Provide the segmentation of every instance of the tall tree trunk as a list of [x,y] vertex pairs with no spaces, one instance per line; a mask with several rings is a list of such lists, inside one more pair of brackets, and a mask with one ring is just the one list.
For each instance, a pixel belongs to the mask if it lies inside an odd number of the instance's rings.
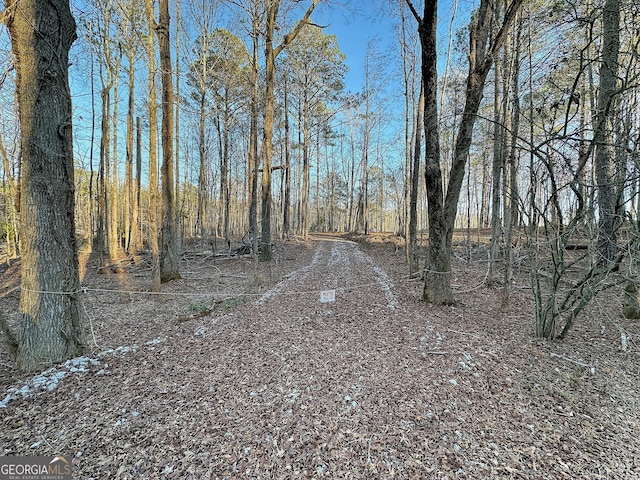
[[[400,6],[401,10],[401,51],[403,70],[403,78],[405,102],[405,123],[404,127],[405,167],[404,204],[404,216],[403,221],[405,240],[405,260],[409,267],[410,277],[413,275],[414,267],[412,258],[414,245],[411,244],[411,193],[413,185],[411,121],[415,100],[414,89],[414,63],[409,62],[410,53],[407,44],[405,9],[404,3],[401,2]],[[414,138],[419,129],[414,131]]]
[[519,197],[517,181],[518,159],[518,153],[517,140],[519,135],[520,119],[520,92],[519,88],[521,39],[522,26],[521,22],[514,33],[513,70],[511,78],[512,104],[509,154],[506,165],[508,172],[507,181],[505,185],[505,262],[504,288],[502,305],[505,309],[510,302],[511,285],[513,278],[513,231],[518,223],[519,207]]
[[364,115],[362,153],[363,177],[363,188],[361,216],[362,222],[362,227],[365,235],[369,234],[369,156],[371,129],[371,101],[370,78],[372,74],[371,69],[371,49],[369,45],[365,57],[364,86],[364,102],[365,110]]
[[600,82],[597,99],[596,114],[597,124],[594,132],[595,152],[595,168],[597,184],[599,221],[598,222],[598,248],[601,258],[601,264],[606,267],[614,261],[617,255],[617,229],[621,223],[621,219],[617,210],[615,158],[613,139],[614,98],[617,92],[618,57],[620,46],[620,35],[619,31],[620,17],[620,0],[605,0],[603,15],[603,32],[602,61],[600,67]]
[[162,247],[160,259],[161,282],[165,283],[180,278],[179,269],[179,258],[177,244],[177,234],[175,220],[174,135],[174,113],[175,103],[173,87],[170,36],[170,21],[168,0],[160,0],[159,20],[155,28],[158,39],[160,56],[162,92],[162,153],[163,159],[161,169],[162,191]]
[[261,261],[270,261],[272,257],[271,232],[271,209],[272,197],[271,186],[273,147],[273,127],[275,103],[275,65],[276,53],[273,45],[276,21],[280,4],[280,0],[272,0],[267,10],[267,19],[266,32],[264,36],[265,46],[265,81],[264,118],[262,152],[262,162],[263,168],[262,181],[261,244],[260,257]]
[[[321,171],[320,158],[321,160],[321,131],[322,127],[317,126],[318,130],[315,140],[315,161],[316,165],[315,172],[315,199],[314,197],[315,205],[315,231],[323,231],[321,226],[322,222],[322,217],[320,205],[321,197],[321,189],[320,185]],[[308,193],[308,198],[311,199],[311,192]],[[313,225],[312,223],[309,228]]]
[[271,207],[272,199],[271,186],[273,138],[273,126],[275,103],[274,85],[275,81],[275,53],[273,45],[273,38],[280,0],[273,0],[271,6],[268,10],[265,40],[265,81],[264,118],[262,152],[262,164],[263,168],[262,183],[262,198],[260,256],[260,261],[271,261],[272,257],[271,232]]
[[349,205],[348,218],[348,225],[347,230],[351,233],[354,229],[354,220],[353,222],[354,214],[355,192],[355,139],[353,134],[353,130],[350,130],[350,157],[349,180],[349,190],[348,201]]
[[152,292],[159,292],[161,287],[161,277],[157,213],[158,209],[157,160],[157,100],[155,78],[155,45],[153,39],[153,31],[155,26],[154,7],[154,0],[144,0],[148,23],[148,32],[146,40],[146,49],[149,73],[149,187],[149,241],[152,258]]
[[309,152],[310,148],[309,115],[309,105],[307,97],[307,92],[305,91],[302,108],[302,123],[301,127],[302,137],[302,167],[303,171],[302,178],[301,203],[301,230],[304,239],[307,239],[309,231],[309,220],[310,210],[309,206],[310,184],[310,157]]
[[329,178],[329,208],[327,213],[328,219],[328,231],[332,232],[336,232],[336,174],[337,170],[335,162],[335,156],[331,155],[332,163],[331,170],[332,171],[328,172]]
[[136,158],[135,181],[132,210],[132,227],[133,231],[132,238],[132,248],[136,251],[140,251],[142,248],[142,242],[139,218],[140,211],[141,189],[142,152],[142,134],[141,117],[136,117]]
[[228,93],[225,88],[225,103],[223,115],[222,146],[220,173],[220,196],[221,208],[222,230],[222,234],[225,240],[229,241],[230,236],[229,227],[230,196],[229,179],[229,170],[230,118],[230,108],[229,104]]
[[208,234],[206,220],[207,189],[206,162],[206,149],[205,145],[206,141],[206,94],[203,89],[199,94],[199,104],[198,141],[199,165],[197,203],[197,213],[196,224],[200,237],[203,242]]
[[176,18],[176,43],[175,47],[176,57],[175,65],[176,85],[176,91],[175,95],[178,100],[173,104],[175,120],[175,133],[174,137],[175,149],[175,154],[174,163],[175,167],[174,204],[176,248],[178,252],[182,251],[183,232],[182,225],[182,210],[180,198],[180,102],[181,104],[180,93],[181,76],[180,67],[180,56],[181,48],[179,31],[181,27],[181,4],[180,0],[175,0]]
[[94,251],[95,244],[96,220],[96,211],[97,205],[94,198],[94,178],[95,174],[94,169],[94,151],[96,123],[95,92],[94,57],[93,53],[94,49],[90,49],[91,71],[90,69],[91,99],[91,128],[89,154],[89,171],[90,169],[88,190],[89,198],[90,223],[89,240],[91,243],[91,251]]
[[506,113],[502,99],[506,97],[506,86],[503,80],[502,70],[506,68],[506,59],[503,55],[503,59],[496,58],[494,69],[494,80],[493,131],[494,135],[493,146],[491,193],[491,234],[489,254],[489,262],[487,278],[487,284],[491,285],[496,281],[495,272],[500,250],[500,241],[503,223],[500,213],[502,209],[501,199],[504,185],[503,179],[505,152],[505,127]]
[[411,277],[417,272],[419,256],[418,253],[417,236],[418,214],[417,207],[419,187],[421,151],[422,139],[422,130],[425,102],[423,85],[421,81],[420,90],[415,120],[416,121],[415,132],[413,158],[413,165],[411,169],[411,182],[409,212],[409,233],[408,242],[410,246],[410,259],[409,268]]
[[84,349],[81,300],[74,213],[75,213],[71,99],[68,80],[69,49],[76,38],[76,24],[71,12],[68,0],[52,0],[45,2],[34,0],[5,0],[5,8],[17,74],[16,83],[21,131],[22,176],[21,181],[21,235],[22,273],[20,302],[21,330],[16,355],[16,365],[23,370],[37,370],[79,355]]
[[109,207],[108,224],[109,252],[110,260],[114,262],[120,259],[122,255],[121,240],[119,234],[119,222],[120,218],[119,199],[119,186],[118,143],[118,125],[119,87],[119,77],[121,57],[117,61],[113,76],[114,81],[113,88],[113,112],[111,117],[112,129],[113,130],[111,146],[112,150],[111,159],[111,180],[109,183]]
[[284,140],[285,146],[284,187],[283,218],[283,230],[282,237],[289,240],[290,232],[290,205],[291,201],[290,154],[290,129],[288,103],[288,77],[285,75],[284,84],[284,126],[285,136]]
[[[219,168],[222,176],[224,150],[223,131],[222,122],[220,118],[222,112],[218,111],[213,121],[217,135],[218,150],[219,158]],[[217,221],[215,231],[216,238],[222,234],[223,225],[222,227],[224,205],[223,196],[223,188],[220,184],[219,195],[217,205]]]
[[111,128],[112,91],[114,83],[114,61],[111,50],[110,29],[112,25],[113,10],[108,5],[100,5],[100,9],[103,17],[103,23],[98,29],[100,51],[99,52],[101,88],[101,106],[102,110],[101,121],[100,162],[98,176],[98,223],[95,242],[100,267],[105,264],[105,253],[111,254],[114,241],[111,227],[111,218],[113,214],[110,176],[112,171],[111,166]]
[[96,234],[95,249],[98,253],[98,260],[101,267],[105,264],[104,257],[106,248],[108,244],[108,234],[107,230],[108,220],[108,174],[110,162],[109,158],[110,154],[110,132],[109,127],[110,119],[110,87],[103,85],[101,92],[101,123],[100,156],[98,174],[98,222]]
[[133,210],[135,191],[133,177],[134,147],[134,137],[135,73],[134,65],[135,61],[133,47],[127,52],[128,64],[128,100],[127,119],[126,142],[125,177],[125,192],[124,196],[125,204],[124,208],[125,216],[125,250],[130,253],[135,251],[137,247],[137,231],[133,216]]
[[257,255],[258,249],[258,233],[257,210],[258,184],[259,157],[258,154],[258,125],[259,103],[259,70],[258,46],[260,26],[258,20],[258,13],[253,11],[252,31],[251,35],[252,39],[252,53],[251,76],[252,87],[249,150],[248,160],[249,180],[249,225],[248,234],[253,253]]
[[425,175],[428,207],[429,229],[429,243],[425,268],[425,283],[423,293],[424,300],[431,303],[440,304],[453,304],[453,295],[450,284],[450,255],[446,245],[447,234],[444,216],[444,197],[442,173],[440,162],[440,152],[439,127],[437,107],[437,4],[437,0],[433,2],[425,2],[425,8],[423,20],[419,26],[422,48],[422,79],[424,87],[425,103],[424,121],[425,143]]
[[275,61],[277,57],[286,46],[294,40],[301,30],[308,22],[311,15],[320,0],[313,0],[303,17],[296,25],[283,39],[281,44],[274,48],[273,41],[280,3],[280,0],[271,0],[267,9],[267,21],[264,38],[265,42],[265,101],[263,143],[262,212],[262,231],[260,261],[271,261],[272,257],[271,230],[271,214],[272,194],[271,190],[272,178],[273,134],[273,127],[275,104]]
[[424,17],[420,17],[410,0],[405,0],[418,22],[422,51],[422,76],[425,88],[425,115],[424,124],[426,140],[425,145],[426,166],[425,170],[428,205],[429,231],[429,244],[425,268],[425,282],[423,297],[425,301],[436,304],[452,304],[454,300],[451,285],[451,266],[452,240],[458,203],[462,187],[475,122],[480,105],[485,82],[495,56],[504,42],[506,34],[523,0],[513,0],[505,14],[503,23],[495,37],[488,39],[492,17],[491,1],[482,0],[470,29],[469,69],[464,110],[455,141],[453,159],[445,196],[440,163],[440,154],[437,103],[437,1],[425,2]]

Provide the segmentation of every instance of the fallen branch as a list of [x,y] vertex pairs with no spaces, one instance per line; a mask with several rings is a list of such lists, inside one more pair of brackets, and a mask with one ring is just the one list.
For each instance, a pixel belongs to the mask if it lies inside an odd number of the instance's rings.
[[551,353],[550,356],[559,358],[569,362],[580,366],[585,368],[589,368],[591,374],[594,375],[595,373],[595,366],[587,364],[555,353]]
[[121,273],[122,271],[121,269],[135,265],[136,262],[134,258],[130,256],[128,256],[116,262],[109,264],[97,267],[96,269],[96,273],[101,274],[104,270],[111,269],[113,273]]
[[212,312],[216,305],[221,304],[229,299],[222,299],[213,301],[212,307],[196,313],[190,315],[184,316],[180,316],[176,317],[176,322],[184,322],[203,317],[208,315]]
[[194,319],[203,317],[208,315],[212,312],[213,308],[209,308],[200,312],[185,316],[180,316],[176,317],[176,321],[179,322],[186,322]]
[[447,329],[448,332],[457,333],[457,334],[466,335],[473,337],[480,340],[482,339],[480,336],[472,333],[460,331],[449,329]]

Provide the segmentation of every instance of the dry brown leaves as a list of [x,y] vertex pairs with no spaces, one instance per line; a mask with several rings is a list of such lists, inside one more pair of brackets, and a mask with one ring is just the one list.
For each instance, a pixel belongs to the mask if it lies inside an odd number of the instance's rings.
[[[567,341],[549,343],[533,339],[532,306],[527,288],[515,289],[509,312],[500,311],[500,290],[483,287],[484,263],[456,264],[455,280],[462,306],[440,309],[420,302],[421,283],[407,280],[402,256],[392,244],[359,245],[326,237],[309,243],[284,242],[273,265],[257,265],[249,258],[224,259],[190,254],[181,266],[185,278],[164,287],[163,293],[199,296],[159,296],[95,290],[145,291],[149,285],[149,267],[142,261],[117,274],[96,275],[90,267],[82,283],[91,289],[84,298],[98,345],[89,356],[99,362],[62,379],[54,390],[10,401],[0,412],[0,455],[67,455],[73,457],[77,478],[111,479],[356,478],[511,478],[624,479],[640,477],[639,373],[640,325],[626,322],[618,313],[616,299],[597,304],[581,318]],[[6,356],[0,358],[0,393],[11,386],[21,387],[28,378],[15,372]],[[16,311],[16,293],[2,297],[3,309]],[[320,291],[335,290],[335,303],[320,303]],[[633,339],[625,352],[620,348],[621,329]],[[5,286],[16,272],[3,273]],[[197,316],[211,307],[210,315]]]

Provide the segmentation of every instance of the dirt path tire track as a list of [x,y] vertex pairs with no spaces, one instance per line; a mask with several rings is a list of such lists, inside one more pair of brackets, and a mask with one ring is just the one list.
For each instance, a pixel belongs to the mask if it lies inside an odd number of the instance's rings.
[[[276,302],[281,301],[283,296],[307,296],[312,297],[316,292],[316,300],[321,291],[334,290],[338,291],[338,298],[348,296],[352,291],[360,289],[368,289],[370,294],[377,285],[381,290],[381,294],[386,300],[386,307],[392,309],[398,307],[398,302],[392,290],[392,283],[384,270],[374,263],[372,259],[361,250],[357,243],[345,240],[333,239],[329,237],[311,237],[318,243],[311,263],[300,269],[293,272],[285,279],[265,293],[257,302],[259,306],[272,299]],[[379,303],[377,294],[373,299],[375,304]]]
[[[359,479],[574,478],[639,478],[637,363],[632,355],[602,354],[598,350],[619,337],[588,337],[580,355],[571,344],[540,344],[522,330],[528,319],[515,304],[509,316],[499,313],[499,290],[484,289],[481,296],[465,299],[468,306],[439,308],[421,302],[419,284],[405,281],[401,259],[389,256],[382,245],[365,247],[325,237],[308,244],[283,245],[280,264],[257,266],[248,259],[233,259],[238,290],[256,288],[251,276],[282,280],[267,292],[249,291],[248,300],[188,322],[176,322],[171,312],[181,306],[171,297],[125,303],[118,295],[99,303],[103,333],[121,327],[117,345],[140,345],[136,348],[117,348],[76,374],[66,376],[55,389],[10,402],[0,412],[0,455],[66,455],[74,461],[74,478],[115,479]],[[205,263],[194,278],[167,286],[179,292],[228,290],[219,277],[208,283],[204,280],[211,266]],[[594,358],[598,374],[581,373],[566,358]],[[336,289],[335,303],[320,303],[319,290]],[[299,266],[286,277],[290,264]]]
[[[447,359],[435,356],[425,363],[423,352],[427,341],[437,348],[443,337],[427,326],[424,318],[407,312],[398,302],[387,274],[353,242],[318,240],[311,263],[293,272],[256,301],[230,314],[229,324],[210,330],[211,340],[220,346],[222,337],[231,336],[221,357],[234,357],[238,362],[227,363],[225,375],[216,382],[218,397],[229,399],[225,412],[229,420],[243,418],[232,427],[228,447],[247,452],[245,467],[257,473],[257,478],[297,478],[308,476],[336,478],[351,471],[352,478],[363,478],[395,472],[403,478],[410,473],[425,472],[419,466],[427,454],[413,417],[424,419],[434,415],[432,402],[435,389],[431,372]],[[336,288],[336,302],[320,304],[319,291]],[[452,392],[450,383],[440,394],[446,398]],[[253,438],[249,447],[244,443],[232,444]],[[384,444],[377,443],[384,437]]]

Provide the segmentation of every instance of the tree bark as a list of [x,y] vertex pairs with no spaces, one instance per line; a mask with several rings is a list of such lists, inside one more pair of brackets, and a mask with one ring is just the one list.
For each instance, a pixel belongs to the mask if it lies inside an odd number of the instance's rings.
[[519,160],[517,142],[520,126],[520,93],[519,84],[520,70],[521,34],[522,28],[520,24],[514,33],[513,64],[513,71],[511,77],[512,103],[509,153],[506,164],[508,175],[504,175],[506,179],[505,186],[505,263],[504,286],[502,304],[503,310],[509,305],[513,275],[513,233],[518,222],[519,206],[518,177],[517,173]]
[[272,201],[271,186],[271,176],[273,141],[273,125],[275,102],[274,84],[275,80],[275,53],[273,45],[273,39],[280,0],[273,0],[268,10],[267,17],[267,24],[265,38],[265,84],[266,82],[264,121],[262,160],[263,169],[262,182],[262,223],[260,247],[260,261],[271,261],[272,257],[271,234],[271,205]]
[[496,280],[495,276],[496,264],[498,260],[500,251],[500,240],[503,230],[503,222],[500,214],[501,210],[501,199],[504,186],[503,178],[506,144],[505,126],[506,114],[505,102],[501,100],[501,96],[506,99],[506,85],[502,74],[503,69],[507,68],[507,59],[503,57],[504,61],[498,57],[494,63],[494,101],[493,110],[494,116],[493,131],[494,135],[493,146],[491,189],[491,235],[489,253],[489,262],[487,278],[487,285],[492,286]]
[[422,64],[421,69],[425,100],[425,108],[423,122],[425,137],[425,175],[428,207],[429,229],[429,243],[425,268],[425,279],[423,298],[426,302],[437,304],[453,304],[453,295],[450,284],[450,252],[447,246],[447,231],[445,222],[443,181],[440,163],[440,154],[439,127],[437,105],[437,1],[425,2],[423,19],[418,23],[422,49]]
[[418,211],[417,210],[420,172],[422,137],[421,127],[423,123],[424,109],[424,90],[421,84],[415,120],[416,121],[414,145],[413,158],[413,164],[411,170],[411,182],[409,206],[409,232],[408,241],[410,253],[409,264],[410,278],[414,275],[418,269],[419,258],[417,240]]
[[174,111],[175,125],[174,133],[175,147],[175,154],[174,163],[175,167],[174,184],[174,222],[176,249],[178,252],[182,251],[183,238],[182,217],[182,211],[180,199],[180,103],[180,85],[181,81],[180,62],[180,53],[181,49],[179,32],[182,24],[181,15],[181,5],[180,0],[175,0],[176,20],[176,43],[175,47],[176,57],[175,65],[176,85],[175,95],[179,101],[174,101],[171,107]]
[[258,249],[257,237],[258,233],[257,210],[258,184],[258,172],[259,168],[258,145],[259,83],[258,46],[260,26],[258,21],[257,2],[254,7],[252,22],[252,52],[251,75],[252,88],[251,107],[250,132],[248,161],[249,179],[249,226],[248,233],[249,239],[253,253],[257,255]]
[[208,234],[206,220],[207,189],[206,168],[206,149],[205,145],[206,141],[206,92],[203,87],[199,94],[199,105],[198,140],[199,162],[197,205],[197,212],[196,223],[200,237],[203,242]]
[[145,0],[145,6],[148,24],[148,32],[146,40],[146,50],[148,63],[149,79],[149,168],[149,242],[152,258],[152,292],[159,292],[161,287],[161,275],[159,255],[159,243],[157,213],[158,195],[157,176],[157,100],[155,78],[155,48],[152,34],[155,24],[153,5],[154,0]]
[[21,331],[16,357],[17,368],[29,371],[43,368],[81,354],[84,348],[75,223],[74,174],[71,99],[68,80],[69,50],[76,37],[76,23],[71,13],[68,0],[5,0],[5,11],[14,54],[17,74],[16,82],[21,130],[22,177],[21,182],[21,236],[22,272],[20,305]]
[[132,227],[133,231],[132,238],[132,245],[136,252],[142,249],[142,245],[141,231],[139,222],[141,191],[142,150],[142,135],[141,118],[136,116],[136,158],[135,181],[132,210]]
[[220,194],[222,229],[222,234],[225,240],[229,241],[230,237],[229,224],[230,201],[229,168],[230,129],[231,119],[228,88],[225,88],[224,110],[222,115],[223,119],[222,142],[222,146],[220,172]]
[[168,0],[160,0],[159,21],[155,28],[159,44],[161,71],[162,95],[162,151],[163,159],[161,169],[162,191],[162,228],[161,232],[162,246],[160,261],[161,282],[165,283],[180,278],[179,267],[179,258],[177,244],[177,232],[175,218],[175,209],[174,144],[174,113],[175,101],[173,87],[170,36],[170,21]]
[[102,267],[105,263],[104,259],[105,249],[108,243],[107,227],[108,223],[108,191],[107,187],[108,181],[108,173],[110,150],[110,136],[109,123],[110,101],[110,87],[103,85],[101,92],[101,102],[102,106],[101,119],[100,158],[98,172],[98,201],[97,210],[98,222],[95,240],[95,249],[98,254],[98,258],[99,266]]
[[126,142],[125,177],[125,204],[124,208],[125,216],[125,250],[129,253],[135,252],[138,248],[137,241],[137,229],[134,222],[133,213],[134,198],[135,194],[133,176],[134,148],[134,125],[135,83],[135,53],[132,45],[127,53],[128,65],[128,98],[127,119]]
[[267,9],[267,21],[264,38],[265,42],[265,101],[263,144],[262,209],[262,231],[260,261],[271,261],[272,257],[271,228],[271,214],[272,194],[271,190],[272,178],[273,134],[273,127],[275,104],[275,60],[284,48],[294,40],[301,30],[308,22],[311,15],[320,0],[313,0],[303,17],[290,32],[286,35],[278,46],[274,48],[273,43],[276,24],[280,4],[280,0],[271,0]]
[[113,131],[111,145],[112,150],[111,159],[111,180],[109,183],[108,230],[109,246],[109,254],[111,262],[113,263],[121,259],[123,251],[119,234],[119,198],[120,194],[119,189],[118,138],[119,83],[121,59],[121,54],[116,63],[113,74],[113,112],[111,116],[112,128]]
[[285,150],[284,187],[283,216],[283,231],[282,235],[284,239],[289,239],[290,233],[290,212],[291,194],[290,161],[291,157],[290,152],[290,127],[289,116],[288,93],[288,76],[285,75],[283,87],[284,91],[284,130],[285,134],[284,143]]
[[492,17],[491,1],[482,0],[475,15],[470,30],[469,72],[467,82],[465,105],[455,142],[454,153],[445,196],[440,159],[440,153],[437,102],[437,1],[425,2],[423,18],[418,14],[410,0],[405,0],[417,21],[422,50],[422,75],[425,91],[425,116],[424,120],[425,136],[426,181],[428,205],[429,231],[429,244],[425,268],[425,282],[423,297],[426,302],[437,304],[453,304],[454,300],[451,285],[451,248],[458,203],[462,187],[475,122],[482,98],[485,81],[495,56],[505,41],[506,34],[523,0],[513,0],[506,12],[501,27],[495,36],[490,39],[489,34]]
[[309,101],[307,97],[307,93],[305,90],[302,100],[302,109],[301,113],[302,121],[301,127],[302,139],[302,178],[301,201],[301,223],[300,227],[304,239],[308,239],[310,208],[309,204],[310,194],[310,142],[311,140],[310,135],[309,118],[310,114],[309,109]]
[[[405,164],[404,205],[403,217],[402,219],[403,225],[400,230],[404,230],[405,240],[405,260],[409,267],[409,274],[411,278],[414,271],[413,257],[413,246],[411,242],[411,194],[413,183],[411,128],[411,122],[414,94],[412,93],[414,89],[414,81],[413,74],[415,71],[413,63],[409,63],[408,58],[410,55],[407,43],[405,8],[403,3],[401,3],[401,53],[403,69],[403,79],[405,102],[405,121],[404,130]],[[418,122],[418,128],[415,130],[414,135],[420,130],[420,122]]]
[[620,0],[606,0],[604,5],[603,18],[603,32],[602,61],[600,67],[600,83],[598,93],[596,111],[597,126],[594,132],[595,154],[595,167],[598,197],[598,250],[600,254],[601,264],[606,267],[615,260],[617,253],[616,231],[622,222],[617,210],[617,196],[615,162],[615,154],[613,144],[613,104],[617,89],[618,58],[620,46],[620,35],[619,31],[620,17]]

